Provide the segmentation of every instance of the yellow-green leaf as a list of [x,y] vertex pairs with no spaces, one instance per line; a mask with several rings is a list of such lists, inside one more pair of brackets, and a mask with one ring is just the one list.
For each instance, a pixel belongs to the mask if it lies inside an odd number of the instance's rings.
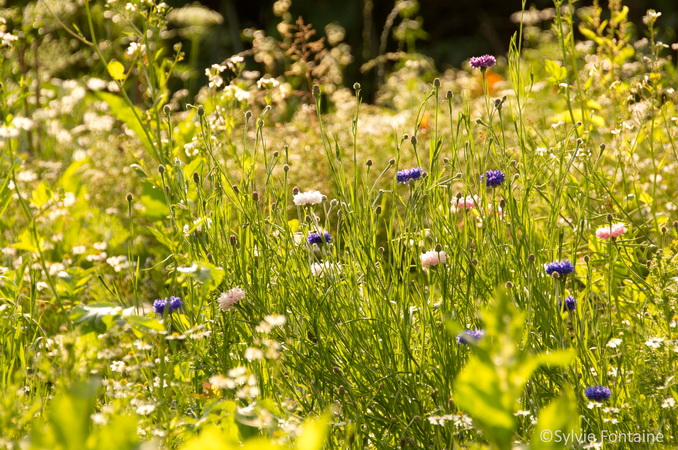
[[122,63],[114,59],[108,63],[107,68],[109,73],[114,80],[120,81],[125,78],[125,68]]

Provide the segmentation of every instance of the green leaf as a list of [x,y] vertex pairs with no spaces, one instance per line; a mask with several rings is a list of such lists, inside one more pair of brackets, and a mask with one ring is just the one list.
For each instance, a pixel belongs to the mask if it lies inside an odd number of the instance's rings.
[[494,367],[489,363],[482,361],[477,357],[472,357],[457,378],[454,386],[455,392],[454,397],[457,404],[461,409],[466,411],[481,427],[488,438],[499,448],[510,448],[515,424],[515,418],[512,413],[513,402],[502,388],[502,383]]
[[119,81],[123,80],[125,77],[125,68],[122,63],[114,59],[107,64],[107,68],[109,73],[114,80]]
[[52,199],[53,195],[51,191],[45,181],[42,181],[38,186],[32,193],[32,197],[31,202],[35,207],[40,208],[46,204]]
[[51,402],[48,416],[50,428],[60,446],[65,449],[79,450],[87,447],[86,443],[91,431],[91,421],[90,417],[94,410],[96,397],[100,384],[98,380],[93,380],[87,383],[77,384],[58,396]]
[[144,131],[142,124],[137,119],[135,115],[142,117],[142,113],[135,106],[134,108],[129,106],[122,97],[107,92],[97,91],[95,94],[99,99],[107,103],[109,107],[111,115],[124,123],[129,129],[133,131],[138,138],[149,152],[153,153],[154,150]]
[[144,334],[156,334],[156,332],[161,332],[165,330],[165,328],[161,322],[155,317],[141,316],[133,315],[124,317],[125,321],[131,325],[133,329],[137,330]]
[[78,306],[72,310],[70,316],[74,323],[80,325],[83,333],[87,333],[91,332],[102,333],[110,329],[118,318],[121,316],[122,308],[118,306],[103,304],[94,304],[92,305],[82,305]]
[[133,164],[129,167],[133,168],[137,175],[138,176],[143,180],[147,178],[148,178],[148,176],[144,170],[140,165],[136,164]]
[[143,214],[148,217],[155,219],[164,219],[170,214],[170,210],[166,202],[165,196],[162,190],[158,188],[149,182],[145,182],[143,186],[143,192],[140,201],[144,208]]
[[190,274],[201,283],[203,292],[207,293],[212,291],[218,287],[223,279],[224,275],[224,271],[222,267],[217,267],[210,263],[206,262],[202,262],[198,264],[198,269],[194,272]]
[[563,438],[568,436],[572,437],[579,434],[579,416],[576,401],[571,390],[568,390],[563,397],[558,398],[550,403],[540,411],[530,444],[530,448],[534,450],[560,449],[565,447]]

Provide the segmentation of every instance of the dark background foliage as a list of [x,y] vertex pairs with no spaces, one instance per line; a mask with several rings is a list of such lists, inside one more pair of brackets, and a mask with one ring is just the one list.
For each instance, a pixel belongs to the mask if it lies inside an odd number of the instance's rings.
[[[509,17],[521,8],[520,0],[505,1],[491,0],[421,0],[418,15],[423,18],[423,29],[429,34],[428,38],[417,42],[416,50],[432,57],[438,70],[459,65],[470,56],[487,53],[498,55],[505,54],[511,37],[519,27]],[[318,30],[322,30],[327,23],[336,22],[346,28],[346,41],[353,49],[354,62],[347,68],[346,83],[351,84],[355,81],[370,84],[365,75],[360,73],[359,68],[363,63],[378,54],[379,39],[387,17],[394,5],[394,0],[298,0],[293,2],[290,12],[294,17],[301,16]],[[250,27],[266,30],[267,34],[278,36],[275,27],[279,20],[272,12],[274,0],[203,0],[202,4],[221,13],[225,19],[223,25],[214,30],[214,38],[209,40],[209,47],[203,51],[204,66],[224,59],[248,46],[241,38],[240,30]],[[658,25],[666,31],[665,42],[672,43],[678,27],[678,0],[631,0],[623,3],[630,8],[629,18],[637,24],[641,24],[643,15],[651,8],[663,13]],[[526,3],[528,9],[532,6],[541,9],[554,6],[552,0],[537,0]],[[167,2],[173,6],[183,6],[192,2],[176,0]],[[396,50],[396,42],[390,37],[387,51]],[[371,18],[364,13],[366,4],[372,4]],[[365,42],[365,26],[369,31],[371,41]],[[576,6],[590,5],[592,1],[579,1]],[[600,4],[606,7],[608,3],[603,0]]]

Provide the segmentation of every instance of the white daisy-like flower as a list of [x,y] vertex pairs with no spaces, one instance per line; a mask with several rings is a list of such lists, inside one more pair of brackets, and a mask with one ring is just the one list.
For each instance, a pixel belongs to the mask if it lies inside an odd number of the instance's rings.
[[613,338],[608,342],[606,346],[610,348],[616,348],[620,346],[622,342],[623,341],[619,338]]
[[293,199],[295,205],[299,206],[308,205],[313,205],[321,203],[323,199],[323,194],[316,190],[313,191],[301,192],[295,195]]
[[246,293],[244,290],[239,287],[235,287],[230,290],[225,292],[221,294],[218,300],[219,305],[222,311],[228,311],[232,309],[235,305],[245,297]]
[[664,338],[654,337],[649,339],[644,342],[645,345],[651,348],[656,349],[660,348],[664,340]]

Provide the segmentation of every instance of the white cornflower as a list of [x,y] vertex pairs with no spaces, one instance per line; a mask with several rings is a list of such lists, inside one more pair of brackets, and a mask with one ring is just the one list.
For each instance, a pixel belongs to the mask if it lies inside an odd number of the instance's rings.
[[446,252],[442,251],[438,252],[434,250],[423,253],[420,257],[423,269],[431,266],[435,266],[441,264],[445,264],[447,260]]
[[313,205],[321,203],[323,199],[323,194],[316,190],[313,191],[301,192],[295,195],[293,199],[295,205],[299,206],[308,205]]
[[230,290],[225,292],[221,294],[218,300],[219,305],[222,311],[228,311],[232,309],[235,305],[245,297],[246,293],[244,290],[239,287],[235,287]]

